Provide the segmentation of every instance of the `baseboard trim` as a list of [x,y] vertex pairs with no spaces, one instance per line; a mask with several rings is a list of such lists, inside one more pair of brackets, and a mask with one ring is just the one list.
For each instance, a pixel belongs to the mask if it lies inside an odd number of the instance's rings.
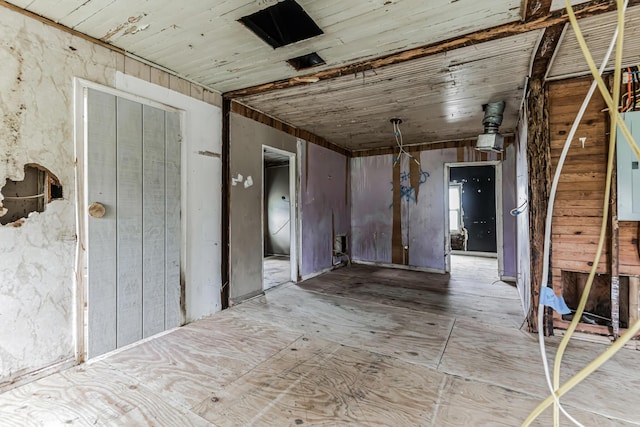
[[37,370],[14,376],[0,382],[0,393],[2,393],[17,387],[24,385],[72,367],[78,364],[74,357],[69,357],[53,364]]

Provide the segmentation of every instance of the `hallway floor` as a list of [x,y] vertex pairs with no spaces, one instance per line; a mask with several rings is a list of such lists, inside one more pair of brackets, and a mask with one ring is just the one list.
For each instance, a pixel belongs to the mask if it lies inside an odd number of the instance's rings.
[[[496,259],[455,257],[451,276],[355,265],[330,272],[298,285],[285,284],[230,309],[95,361],[0,394],[0,425],[20,426],[43,425],[268,426],[333,425],[384,426],[518,426],[547,395],[536,337],[519,329],[524,319],[515,287],[497,280]],[[637,390],[640,383],[640,352],[625,349],[563,399],[566,409],[586,426],[615,426],[640,425],[640,404]],[[573,340],[568,349],[563,374],[565,380],[606,348],[601,344]],[[549,409],[534,425],[552,426]],[[559,336],[547,339],[550,353],[557,347]]]
[[273,287],[291,281],[291,268],[290,259],[288,256],[278,255],[271,255],[273,256],[268,256],[263,259],[263,289],[269,289]]

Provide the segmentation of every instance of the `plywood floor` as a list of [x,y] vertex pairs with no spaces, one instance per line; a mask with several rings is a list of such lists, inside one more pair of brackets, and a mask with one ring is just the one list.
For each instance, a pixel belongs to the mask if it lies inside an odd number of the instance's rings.
[[263,289],[269,289],[273,287],[290,281],[291,275],[291,267],[290,260],[288,256],[274,255],[263,258]]
[[[286,284],[212,317],[194,323],[97,361],[56,374],[0,395],[0,426],[96,425],[155,426],[298,426],[302,425],[415,426],[518,426],[546,395],[536,338],[519,329],[523,319],[516,288],[497,280],[495,260],[455,256],[452,277],[363,266],[343,268],[297,285]],[[625,349],[565,398],[566,408],[586,426],[615,426],[640,425],[640,352]],[[605,348],[600,344],[576,341],[569,346],[563,377],[568,377]],[[535,425],[552,425],[549,410]],[[551,355],[560,339],[553,337],[548,340]]]

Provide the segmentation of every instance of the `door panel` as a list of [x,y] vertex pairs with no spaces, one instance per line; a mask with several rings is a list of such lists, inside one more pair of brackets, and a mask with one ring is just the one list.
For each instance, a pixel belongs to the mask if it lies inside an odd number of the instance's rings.
[[116,156],[116,96],[88,89],[87,100],[87,124],[86,135],[90,143],[87,148],[87,193],[88,203],[98,202],[104,205],[106,209],[103,218],[88,217],[88,236],[87,240],[88,264],[87,272],[88,276],[87,304],[90,309],[88,313],[88,324],[87,357],[94,357],[116,348],[116,284],[117,280],[116,239],[116,176],[115,172]]
[[181,224],[180,219],[181,182],[180,178],[181,162],[181,130],[179,113],[166,111],[165,116],[165,155],[166,161],[165,174],[165,210],[166,214],[165,243],[166,256],[165,263],[165,281],[166,285],[165,292],[165,329],[176,327],[182,323],[181,312],[180,241]]
[[143,148],[144,152],[143,165],[143,225],[144,229],[143,264],[143,337],[147,337],[157,334],[165,329],[164,309],[165,287],[164,267],[165,261],[165,124],[164,111],[150,106],[143,106]]
[[117,248],[118,270],[117,279],[118,298],[117,307],[117,348],[142,339],[142,254],[143,244],[142,221],[142,105],[122,98],[118,98],[117,107],[117,163],[116,167],[117,181]]
[[87,358],[91,358],[150,336],[181,324],[181,290],[180,275],[181,245],[180,196],[181,192],[180,161],[181,152],[180,115],[94,90],[87,90],[87,157],[86,176],[88,202],[99,202],[106,206],[106,214],[100,218],[88,217],[88,296]]

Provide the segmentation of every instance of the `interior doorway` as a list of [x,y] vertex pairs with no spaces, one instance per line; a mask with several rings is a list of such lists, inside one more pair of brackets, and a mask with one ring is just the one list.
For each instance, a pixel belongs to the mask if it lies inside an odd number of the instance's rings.
[[263,244],[263,290],[291,281],[297,281],[297,261],[296,228],[297,215],[296,208],[296,169],[295,154],[263,145],[263,228],[262,238]]
[[500,162],[496,161],[485,162],[450,163],[445,166],[445,182],[447,199],[446,234],[447,271],[451,271],[451,255],[467,255],[497,258],[498,271],[502,271],[503,260],[502,211],[502,182]]

